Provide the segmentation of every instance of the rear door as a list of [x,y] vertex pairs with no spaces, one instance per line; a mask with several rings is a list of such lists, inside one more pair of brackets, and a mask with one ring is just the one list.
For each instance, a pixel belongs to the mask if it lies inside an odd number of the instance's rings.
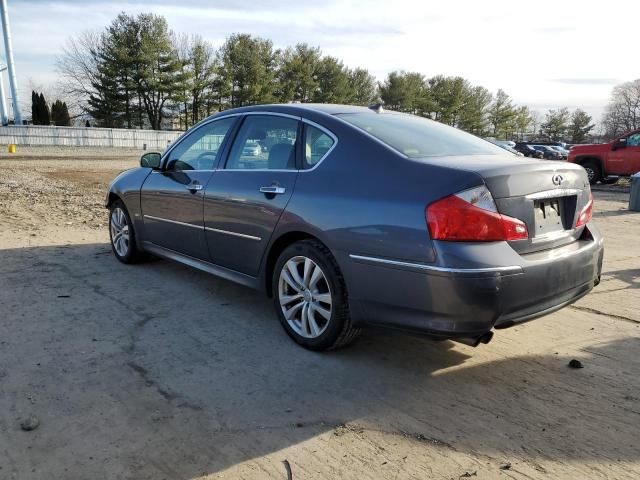
[[262,257],[277,223],[293,192],[300,162],[300,118],[270,113],[246,114],[242,121],[225,162],[214,174],[206,188],[204,204],[204,220],[205,234],[211,260],[216,264],[253,276],[257,275]]
[[237,118],[229,117],[202,125],[180,140],[164,157],[162,170],[153,172],[148,176],[141,189],[141,203],[145,232],[145,239],[159,246],[199,259],[208,260],[208,253],[204,236],[203,203],[205,188],[213,173],[221,147]]

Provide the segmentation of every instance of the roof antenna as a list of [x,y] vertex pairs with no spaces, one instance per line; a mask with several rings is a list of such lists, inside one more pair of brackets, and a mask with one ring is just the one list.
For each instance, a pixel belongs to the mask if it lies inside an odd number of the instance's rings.
[[368,108],[379,114],[384,112],[383,106],[383,102],[381,101],[368,105]]

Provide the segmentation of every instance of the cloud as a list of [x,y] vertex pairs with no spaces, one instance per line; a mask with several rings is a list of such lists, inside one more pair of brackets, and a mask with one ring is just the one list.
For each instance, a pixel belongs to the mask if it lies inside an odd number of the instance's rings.
[[576,27],[570,26],[545,26],[539,27],[534,29],[535,32],[545,34],[559,34],[572,32],[576,31]]
[[617,79],[613,78],[558,78],[550,80],[553,82],[572,85],[614,85],[621,82]]

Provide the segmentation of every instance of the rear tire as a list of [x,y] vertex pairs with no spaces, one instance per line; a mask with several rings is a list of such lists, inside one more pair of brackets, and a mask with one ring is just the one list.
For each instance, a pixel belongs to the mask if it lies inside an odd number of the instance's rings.
[[581,162],[581,166],[585,169],[590,185],[595,185],[601,178],[601,171],[599,165],[594,160],[589,160],[582,163]]
[[308,349],[316,351],[330,350],[345,346],[355,340],[360,333],[360,329],[353,327],[349,311],[346,284],[335,259],[329,250],[319,242],[312,240],[304,240],[291,245],[283,251],[276,262],[272,277],[272,289],[275,310],[284,329],[295,342]]
[[144,254],[137,247],[135,233],[131,219],[124,203],[120,200],[116,200],[110,205],[109,222],[109,227],[110,239],[113,253],[120,262],[127,264],[136,263],[144,259]]

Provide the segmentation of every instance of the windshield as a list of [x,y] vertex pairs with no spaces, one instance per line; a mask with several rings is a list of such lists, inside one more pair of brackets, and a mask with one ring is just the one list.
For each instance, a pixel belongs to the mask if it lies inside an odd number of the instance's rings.
[[351,124],[363,130],[410,158],[443,156],[478,155],[504,155],[505,150],[489,142],[457,129],[440,123],[417,116],[390,112],[380,113],[370,113],[346,113],[336,115]]

